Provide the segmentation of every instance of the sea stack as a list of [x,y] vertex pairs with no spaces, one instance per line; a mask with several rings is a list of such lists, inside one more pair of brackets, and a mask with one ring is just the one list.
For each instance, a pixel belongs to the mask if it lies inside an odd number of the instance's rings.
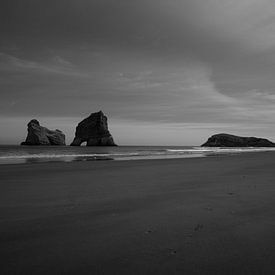
[[205,147],[275,147],[275,143],[272,142],[267,139],[262,138],[250,137],[243,137],[227,134],[221,133],[223,134],[217,134],[210,137],[207,141],[207,142],[200,146]]
[[65,145],[65,136],[61,131],[57,129],[53,131],[41,126],[40,125],[39,121],[35,119],[32,119],[28,124],[28,134],[26,139],[25,142],[22,142],[21,145]]
[[72,143],[71,142],[71,146],[79,146],[84,142],[88,143],[85,145],[90,146],[117,146],[114,142],[113,138],[108,129],[107,118],[102,111],[98,111],[100,112],[93,113],[88,117],[81,121],[76,128],[75,137]]

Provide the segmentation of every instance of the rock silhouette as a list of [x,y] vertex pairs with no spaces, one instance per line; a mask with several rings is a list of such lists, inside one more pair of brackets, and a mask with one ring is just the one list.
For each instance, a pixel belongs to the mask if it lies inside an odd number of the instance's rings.
[[211,136],[207,141],[207,142],[200,146],[207,147],[275,147],[275,143],[272,142],[267,139],[262,138],[250,137],[243,137],[227,134],[218,134]]
[[22,142],[21,145],[65,145],[65,135],[59,130],[50,130],[45,127],[40,126],[39,121],[35,119],[32,119],[28,124],[28,134],[26,139],[25,142]]
[[76,128],[75,137],[72,143],[71,142],[71,146],[80,146],[83,142],[87,142],[86,146],[117,146],[114,142],[113,138],[108,129],[107,118],[103,113],[102,111],[98,111],[100,112],[93,113],[88,117],[81,121]]

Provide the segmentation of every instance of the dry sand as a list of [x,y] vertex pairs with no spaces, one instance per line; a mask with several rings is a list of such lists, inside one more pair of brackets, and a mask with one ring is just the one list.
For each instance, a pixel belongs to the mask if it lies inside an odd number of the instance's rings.
[[130,161],[111,161],[6,165],[0,166],[0,232],[0,274],[275,274],[275,152],[267,153],[252,153],[230,156],[216,156],[207,158],[164,160]]

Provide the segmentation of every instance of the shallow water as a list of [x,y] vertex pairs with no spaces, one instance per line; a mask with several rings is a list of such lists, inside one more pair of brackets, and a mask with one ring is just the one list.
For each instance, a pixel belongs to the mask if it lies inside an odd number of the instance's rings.
[[275,148],[219,148],[217,147],[213,148],[193,146],[129,146],[107,147],[91,147],[51,146],[32,146],[0,145],[0,164],[12,164],[27,163],[48,162],[57,161],[61,162],[103,160],[127,160],[150,159],[184,158],[207,157],[219,154],[233,154],[245,152],[275,151]]

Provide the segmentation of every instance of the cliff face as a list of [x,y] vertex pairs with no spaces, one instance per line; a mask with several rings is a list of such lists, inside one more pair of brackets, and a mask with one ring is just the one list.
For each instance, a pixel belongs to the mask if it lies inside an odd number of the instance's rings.
[[107,118],[103,113],[102,111],[98,111],[100,112],[93,113],[88,117],[81,121],[76,128],[75,137],[72,143],[71,142],[71,146],[80,146],[83,142],[87,142],[87,146],[117,146],[114,142],[113,138],[108,129]]
[[207,141],[207,142],[200,146],[207,147],[275,147],[275,143],[263,138],[249,137],[243,137],[226,134],[218,134],[211,136]]
[[65,136],[60,130],[56,130],[54,131],[50,130],[45,127],[40,126],[39,122],[35,119],[32,119],[28,124],[28,134],[26,139],[25,142],[22,142],[21,145],[65,145]]

